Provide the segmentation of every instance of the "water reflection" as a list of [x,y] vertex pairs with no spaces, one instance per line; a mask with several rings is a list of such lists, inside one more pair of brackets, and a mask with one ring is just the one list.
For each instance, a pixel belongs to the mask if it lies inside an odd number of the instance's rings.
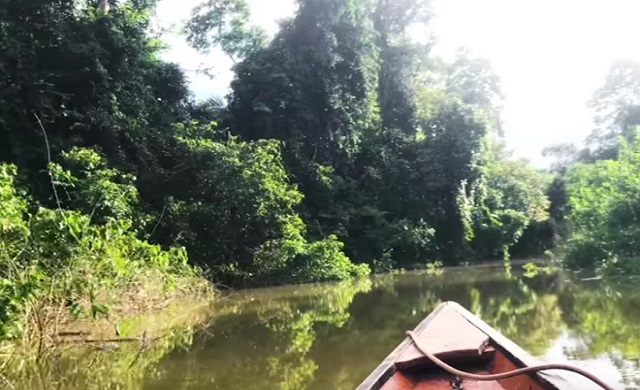
[[569,361],[596,372],[618,388],[640,388],[640,285],[634,280],[600,280],[582,281],[573,275],[555,274],[525,278],[515,267],[508,275],[502,267],[492,268],[483,267],[448,270],[440,277],[410,274],[380,277],[355,283],[271,288],[236,292],[219,302],[209,328],[192,335],[189,331],[179,344],[188,348],[178,348],[171,343],[145,358],[143,363],[130,370],[127,358],[120,366],[105,361],[89,363],[80,357],[65,367],[57,363],[58,372],[49,372],[44,380],[58,388],[234,389],[345,389],[353,389],[404,338],[404,331],[412,328],[441,301],[454,300],[465,306],[531,353],[558,362]]
[[566,341],[563,346],[563,353],[569,360],[583,360],[590,361],[599,367],[603,365],[613,366],[620,378],[620,384],[633,389],[640,389],[640,289],[636,281],[628,279],[608,282],[585,282],[580,285],[571,286],[571,294],[562,294],[560,303],[563,313],[563,318],[569,329]]
[[233,294],[221,305],[208,335],[200,335],[198,345],[190,350],[171,354],[156,367],[156,375],[145,382],[148,389],[353,389],[399,343],[405,330],[412,328],[440,302],[453,299],[471,310],[531,353],[589,366],[606,363],[611,367],[608,380],[622,387],[639,387],[640,321],[640,288],[632,281],[597,281],[583,282],[569,275],[557,274],[525,278],[515,269],[506,274],[504,268],[485,268],[449,270],[440,276],[413,275],[383,276],[361,283],[276,288],[246,291]]
[[205,305],[187,305],[185,311],[185,306],[170,306],[163,313],[153,316],[140,317],[140,321],[144,320],[145,324],[134,324],[131,318],[128,324],[134,329],[137,325],[148,331],[157,331],[161,333],[147,333],[142,342],[102,343],[84,345],[80,343],[65,344],[56,350],[46,351],[38,361],[32,357],[6,353],[0,350],[0,389],[23,390],[58,389],[63,390],[88,389],[138,389],[144,387],[144,381],[153,376],[155,366],[167,355],[173,351],[188,349],[192,345],[195,327],[205,323],[211,316],[211,310]]

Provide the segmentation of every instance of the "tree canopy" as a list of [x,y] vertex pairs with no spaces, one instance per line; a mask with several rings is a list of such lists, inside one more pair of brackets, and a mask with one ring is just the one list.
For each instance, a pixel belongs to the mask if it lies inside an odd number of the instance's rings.
[[[161,60],[162,45],[150,28],[155,1],[98,2],[75,0],[33,0],[2,3],[0,41],[6,55],[0,63],[0,161],[17,165],[19,187],[30,193],[29,205],[76,211],[98,226],[124,220],[132,235],[166,249],[184,247],[190,262],[208,270],[213,280],[235,286],[346,279],[401,267],[421,267],[436,261],[452,264],[505,257],[531,227],[547,219],[546,179],[523,162],[512,161],[505,153],[494,153],[488,145],[500,143],[500,84],[489,63],[462,50],[451,64],[431,55],[430,21],[433,15],[429,2],[414,0],[299,0],[295,16],[281,22],[280,29],[272,39],[252,23],[246,0],[204,1],[194,9],[185,29],[187,41],[197,50],[231,57],[235,74],[227,101],[196,102],[190,93],[186,77],[178,66]],[[411,31],[424,32],[419,41]]]
[[614,63],[603,85],[595,92],[589,106],[593,109],[595,128],[586,140],[586,147],[581,149],[573,145],[559,145],[547,149],[547,154],[556,158],[554,169],[558,173],[549,192],[552,218],[557,224],[556,230],[566,241],[563,246],[566,264],[576,267],[597,268],[605,272],[638,272],[636,233],[638,222],[636,214],[638,170],[640,166],[638,155],[640,115],[640,64],[628,61]]

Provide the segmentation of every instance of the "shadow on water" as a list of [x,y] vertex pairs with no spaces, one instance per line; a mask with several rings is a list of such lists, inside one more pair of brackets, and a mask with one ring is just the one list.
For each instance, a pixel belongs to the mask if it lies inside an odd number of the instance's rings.
[[528,278],[515,269],[513,275],[505,273],[503,268],[471,268],[450,269],[440,276],[410,274],[381,276],[353,283],[294,286],[238,291],[220,300],[214,309],[215,314],[207,328],[196,332],[177,333],[143,357],[143,361],[129,369],[129,363],[136,350],[122,350],[114,353],[75,357],[55,363],[45,378],[51,388],[194,389],[313,389],[354,389],[404,337],[404,331],[412,328],[440,302],[448,300],[457,301],[533,354],[557,362],[568,361],[595,371],[618,388],[640,388],[640,286],[635,279],[581,281],[573,274],[556,273]]

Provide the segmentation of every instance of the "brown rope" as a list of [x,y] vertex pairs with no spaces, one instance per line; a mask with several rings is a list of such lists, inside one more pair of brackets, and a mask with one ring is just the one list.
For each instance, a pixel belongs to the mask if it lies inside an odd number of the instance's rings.
[[418,338],[413,331],[408,331],[407,335],[411,338],[417,349],[430,359],[435,364],[452,375],[456,375],[463,378],[481,381],[491,381],[504,379],[529,373],[533,373],[541,371],[554,369],[570,371],[586,377],[601,387],[606,390],[615,390],[595,376],[579,368],[563,364],[546,364],[522,368],[497,374],[489,374],[485,375],[468,373],[454,368],[450,366],[425,349],[418,341]]

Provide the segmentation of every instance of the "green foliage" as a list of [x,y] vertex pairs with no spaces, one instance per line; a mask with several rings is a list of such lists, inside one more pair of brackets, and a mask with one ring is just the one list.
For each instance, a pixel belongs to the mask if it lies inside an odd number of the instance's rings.
[[[144,172],[144,179],[157,167],[164,136],[163,132],[172,122],[185,119],[188,90],[185,77],[177,66],[160,61],[158,53],[161,48],[157,40],[148,33],[153,1],[128,1],[113,5],[108,14],[99,11],[88,2],[71,0],[27,0],[19,2],[3,1],[0,7],[0,18],[3,22],[0,38],[4,61],[0,65],[0,105],[2,112],[0,126],[0,160],[17,164],[28,178],[35,197],[43,201],[51,201],[51,187],[46,176],[41,174],[49,151],[54,160],[64,151],[76,146],[97,147],[117,167]],[[50,148],[48,152],[43,137],[46,132]],[[35,119],[34,113],[42,120],[44,130]]]
[[638,212],[640,212],[640,147],[638,142],[627,144],[623,142],[619,160],[604,160],[591,164],[581,164],[574,167],[567,176],[567,190],[571,212],[568,218],[572,231],[572,235],[568,242],[567,260],[570,265],[583,267],[592,266],[603,266],[621,269],[637,268],[636,260],[640,253]]
[[[284,141],[284,164],[304,195],[302,213],[313,237],[323,237],[329,232],[338,236],[345,244],[345,251],[350,257],[373,265],[376,270],[423,264],[431,257],[441,258],[447,263],[487,255],[483,247],[476,254],[469,244],[475,235],[474,214],[478,214],[473,192],[485,173],[480,159],[484,137],[499,133],[499,82],[488,63],[461,52],[452,64],[426,58],[428,45],[412,42],[407,32],[411,27],[424,27],[431,15],[428,3],[408,0],[401,3],[383,0],[353,4],[351,0],[324,0],[320,1],[302,1],[294,19],[286,23],[268,47],[255,53],[238,65],[230,102],[231,130],[250,140],[275,138]],[[510,246],[517,242],[532,218],[530,209],[518,214],[507,206],[497,205],[504,221],[495,224],[499,235],[503,232]],[[506,244],[499,241],[496,246],[501,251]],[[330,172],[319,172],[328,165],[332,167]]]
[[369,276],[370,270],[366,264],[354,265],[342,251],[344,244],[337,239],[337,237],[332,235],[325,240],[309,243],[305,249],[297,254],[293,261],[292,280],[307,281],[311,282],[328,281],[346,280],[356,277]]
[[[299,0],[295,17],[284,22],[271,42],[251,22],[247,0],[206,1],[194,10],[186,28],[188,42],[200,51],[223,52],[233,60],[235,75],[227,107],[221,99],[198,103],[191,100],[183,71],[160,59],[161,44],[151,31],[155,0],[111,1],[108,12],[92,2],[65,0],[27,0],[0,4],[0,43],[5,60],[0,62],[0,159],[18,166],[28,199],[13,182],[14,169],[5,165],[1,241],[4,258],[20,263],[30,252],[35,263],[19,272],[48,280],[56,273],[71,272],[74,280],[87,280],[80,291],[61,287],[62,295],[85,295],[104,287],[122,286],[153,268],[167,277],[181,273],[185,262],[210,270],[213,279],[234,286],[341,280],[400,267],[421,269],[439,259],[445,265],[504,254],[527,234],[542,236],[545,217],[544,180],[526,165],[487,155],[486,138],[500,135],[499,81],[487,62],[461,51],[451,64],[429,55],[431,40],[414,41],[412,31],[426,31],[432,14],[428,0]],[[106,313],[99,301],[82,308],[100,317]],[[71,311],[81,308],[71,301]]]
[[584,155],[588,161],[614,158],[618,157],[621,145],[619,140],[634,141],[636,134],[635,127],[640,125],[640,63],[627,61],[620,61],[612,65],[604,85],[595,92],[589,106],[595,111],[594,120],[596,127],[588,138],[587,143],[590,150]]
[[4,266],[6,262],[15,257],[27,242],[28,234],[28,229],[23,218],[27,210],[27,203],[25,198],[21,196],[15,185],[16,167],[12,165],[0,164],[0,204],[2,204],[0,211],[0,265]]
[[67,152],[61,152],[63,165],[53,163],[50,167],[55,184],[65,195],[62,199],[62,204],[70,208],[75,209],[91,216],[92,221],[98,224],[103,224],[109,221],[132,222],[139,212],[140,202],[133,175],[120,173],[117,169],[109,168],[104,158],[93,150],[84,148],[74,148]]
[[483,166],[483,176],[475,190],[476,201],[478,206],[472,211],[474,228],[473,246],[477,256],[489,258],[506,257],[510,248],[518,243],[528,227],[532,224],[545,222],[549,219],[548,211],[550,204],[545,192],[550,180],[548,176],[529,167],[525,162],[506,159],[500,145],[493,143],[489,143],[485,156],[486,161]]
[[193,10],[191,18],[186,27],[188,41],[192,46],[201,51],[209,51],[217,46],[235,62],[248,56],[265,45],[266,39],[265,33],[258,28],[249,24],[249,6],[246,0],[210,0],[201,4]]
[[613,64],[605,82],[594,94],[590,106],[594,111],[594,122],[596,127],[587,139],[587,148],[580,150],[570,145],[560,145],[549,149],[545,152],[557,159],[554,169],[559,173],[547,191],[551,202],[551,213],[553,225],[557,237],[565,239],[565,263],[572,267],[595,267],[606,273],[636,273],[640,268],[636,259],[638,255],[637,231],[638,179],[640,162],[638,150],[638,137],[640,89],[640,68],[637,63],[625,61]]
[[[129,229],[130,224],[125,220],[109,220],[103,225],[93,225],[90,216],[74,211],[40,208],[33,214],[27,213],[26,204],[14,187],[15,169],[3,163],[0,167],[0,186],[3,203],[8,205],[0,215],[0,225],[2,229],[0,237],[0,272],[2,276],[0,287],[0,339],[20,336],[26,325],[25,316],[28,305],[65,303],[74,317],[82,315],[108,315],[109,309],[95,299],[99,293],[116,289],[126,289],[138,281],[151,277],[159,279],[166,289],[174,288],[179,278],[195,278],[197,272],[187,265],[186,250],[177,248],[165,251],[158,246],[140,240]],[[89,302],[86,313],[82,313],[83,303]]]
[[377,76],[377,50],[373,42],[374,32],[368,17],[370,1],[342,0],[300,1],[296,17],[283,25],[281,31],[268,47],[254,53],[236,67],[236,78],[232,84],[230,110],[233,117],[233,130],[247,139],[278,139],[286,142],[288,153],[303,165],[308,160],[317,161],[324,164],[339,161],[357,150],[364,129],[376,119],[374,92]]
[[303,195],[290,181],[283,165],[279,144],[272,140],[261,140],[254,142],[244,142],[233,136],[227,136],[215,130],[215,123],[208,126],[193,123],[176,125],[177,145],[185,149],[185,158],[179,166],[179,172],[169,174],[168,181],[176,190],[166,213],[157,228],[157,236],[162,240],[175,236],[175,243],[186,247],[192,260],[212,268],[215,276],[228,283],[274,283],[340,280],[367,273],[365,268],[354,266],[342,252],[342,244],[334,237],[310,243],[305,238],[306,226],[294,209],[302,201]]
[[21,257],[29,241],[29,228],[24,218],[27,211],[27,203],[24,198],[20,197],[15,185],[16,167],[11,165],[0,164],[0,199],[2,206],[0,210],[0,339],[7,337],[17,337],[21,331],[20,326],[14,322],[14,318],[18,315],[26,300],[33,290],[32,279],[36,277],[33,270],[15,269],[14,264],[16,259]]

